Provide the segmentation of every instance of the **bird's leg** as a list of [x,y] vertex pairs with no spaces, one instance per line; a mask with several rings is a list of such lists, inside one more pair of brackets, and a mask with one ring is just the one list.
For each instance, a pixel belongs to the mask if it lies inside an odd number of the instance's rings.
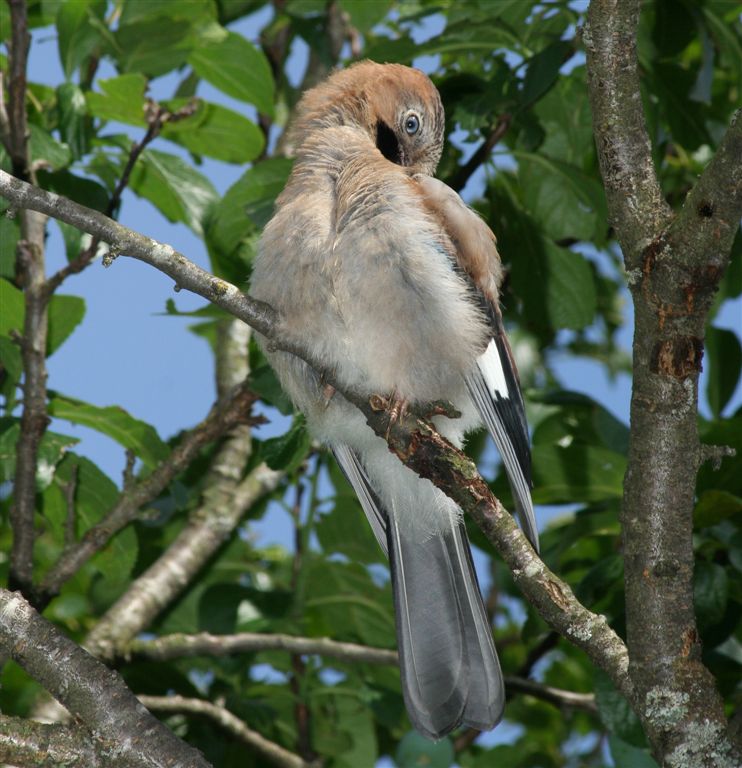
[[[326,381],[325,373],[324,372],[319,375],[319,382],[321,397],[325,408],[328,407],[337,389],[331,384]],[[332,372],[332,377],[334,380],[335,374],[334,369]]]

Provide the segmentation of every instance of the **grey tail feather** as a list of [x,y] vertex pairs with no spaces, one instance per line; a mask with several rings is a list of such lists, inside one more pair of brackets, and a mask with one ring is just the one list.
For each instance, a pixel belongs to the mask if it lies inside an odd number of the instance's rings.
[[449,529],[422,540],[418,537],[414,540],[390,517],[387,530],[403,691],[408,714],[417,730],[433,739],[439,739],[461,724],[488,731],[500,721],[504,706],[504,687],[500,668],[473,566],[464,524],[453,520]]

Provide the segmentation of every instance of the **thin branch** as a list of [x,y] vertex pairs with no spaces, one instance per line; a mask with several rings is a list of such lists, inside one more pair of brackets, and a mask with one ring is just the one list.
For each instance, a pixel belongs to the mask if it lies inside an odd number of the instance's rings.
[[561,708],[567,708],[580,709],[594,714],[598,713],[594,693],[581,693],[551,686],[518,676],[505,675],[504,680],[506,688],[508,694],[518,693],[532,696]]
[[[148,100],[145,112],[148,128],[141,141],[132,143],[126,163],[106,208],[106,216],[114,217],[120,205],[123,193],[129,183],[130,177],[137,161],[146,147],[159,135],[164,125],[169,122],[175,122],[193,114],[198,102],[193,100],[174,113],[171,112],[152,100]],[[90,265],[95,257],[101,240],[94,236],[88,247],[66,265],[48,279],[45,286],[45,297],[49,300],[56,290],[69,276],[80,273]]]
[[199,699],[182,697],[178,695],[164,696],[140,695],[139,699],[148,709],[165,713],[186,713],[204,716],[212,720],[234,737],[239,739],[274,765],[280,768],[312,768],[317,763],[307,763],[295,754],[276,743],[269,740],[251,728],[224,707]]
[[92,657],[49,622],[34,611],[20,594],[0,589],[0,648],[37,680],[82,723],[101,740],[107,742],[112,754],[127,755],[131,766],[171,766],[176,764],[185,768],[210,768],[201,754],[180,740],[164,725],[146,711],[128,689],[119,675]]
[[617,233],[628,267],[634,267],[638,255],[666,225],[671,214],[660,188],[652,158],[650,141],[647,133],[640,92],[636,50],[638,21],[640,6],[639,0],[592,0],[582,38],[586,50],[590,101],[593,115],[593,127],[608,204],[610,223],[615,227],[618,221],[625,225],[617,227]]
[[465,186],[469,179],[474,173],[490,156],[494,148],[504,136],[509,128],[512,118],[511,114],[503,114],[498,119],[494,128],[468,161],[456,171],[449,183],[452,188],[459,192]]
[[28,29],[26,0],[8,0],[11,16],[11,38],[9,51],[8,124],[9,151],[14,175],[25,180],[30,178],[30,168],[28,152],[28,141],[29,135],[26,116],[26,90],[27,86],[26,75],[28,52],[31,38]]
[[[630,695],[631,690],[627,675],[628,659],[624,644],[608,625],[605,617],[592,613],[579,603],[569,586],[557,578],[540,560],[518,528],[513,518],[493,495],[469,458],[438,435],[428,422],[409,414],[389,429],[387,413],[381,398],[371,399],[344,391],[343,396],[362,410],[370,426],[381,436],[389,436],[390,447],[407,465],[439,487],[473,518],[510,567],[521,590],[550,626],[586,652],[598,667],[603,668],[623,694]],[[335,383],[331,372],[325,371],[298,345],[282,337],[279,317],[271,307],[248,297],[231,284],[204,271],[170,247],[133,232],[100,214],[58,196],[30,186],[0,171],[0,193],[18,207],[28,207],[46,212],[117,245],[117,250],[150,264],[176,280],[177,284],[208,299],[269,337],[274,347],[296,354],[322,373],[328,383]]]
[[230,400],[220,407],[213,407],[207,417],[184,437],[167,458],[149,475],[121,494],[116,504],[106,515],[103,520],[88,530],[81,541],[64,551],[57,562],[43,578],[39,590],[43,600],[56,595],[63,584],[93,555],[104,547],[113,535],[136,518],[142,506],[158,496],[179,472],[189,465],[203,447],[248,418],[251,406],[256,396],[244,385],[235,391]]
[[111,659],[138,634],[148,627],[155,617],[180,595],[196,574],[232,534],[246,512],[262,497],[277,487],[284,475],[261,464],[238,484],[227,481],[211,487],[205,496],[204,503],[192,513],[189,522],[159,559],[134,581],[127,591],[106,613],[87,637],[85,645],[90,652],[101,658]]
[[[24,290],[24,325],[21,346],[23,366],[23,406],[20,435],[16,448],[16,467],[12,505],[10,515],[13,534],[9,584],[31,594],[33,582],[33,551],[35,538],[34,521],[36,494],[36,473],[38,450],[49,420],[46,409],[46,353],[48,322],[46,303],[44,299],[45,263],[44,257],[46,216],[24,210],[21,215],[21,239],[17,246],[18,280]],[[25,0],[10,0],[12,36],[9,52],[9,70],[8,139],[13,171],[19,178],[34,180],[28,153],[28,128],[26,120],[26,68],[30,37],[27,26],[27,10]]]
[[299,655],[319,655],[353,664],[397,665],[398,659],[396,651],[337,641],[326,638],[299,637],[281,634],[240,633],[229,635],[215,635],[207,633],[192,634],[172,634],[150,640],[133,640],[120,653],[126,657],[140,657],[155,661],[167,661],[178,658],[198,656],[212,656],[219,657],[240,653],[252,653],[269,650],[280,650]]

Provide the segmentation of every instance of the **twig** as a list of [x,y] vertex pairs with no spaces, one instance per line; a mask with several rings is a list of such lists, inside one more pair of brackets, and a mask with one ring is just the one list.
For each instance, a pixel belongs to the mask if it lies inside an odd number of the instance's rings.
[[[523,593],[553,629],[587,652],[595,664],[607,672],[619,690],[630,697],[631,688],[627,678],[628,660],[624,644],[608,625],[605,617],[594,614],[581,605],[569,587],[545,567],[517,527],[513,518],[492,494],[471,460],[440,437],[429,424],[409,415],[391,429],[390,446],[406,464],[438,486],[470,514],[507,563]],[[251,299],[225,280],[217,279],[168,246],[138,234],[96,212],[53,194],[34,188],[0,171],[0,194],[9,199],[18,207],[29,207],[52,213],[60,219],[118,245],[118,250],[145,262],[171,276],[180,286],[203,296],[266,335],[274,346],[301,357],[324,376],[326,381],[333,383],[332,373],[323,370],[300,345],[283,338],[278,314],[268,305]],[[346,391],[343,395],[362,410],[372,428],[384,437],[389,423],[384,414],[373,411],[365,398]]]
[[280,768],[308,768],[317,764],[305,762],[297,755],[269,740],[256,731],[250,728],[241,720],[224,707],[203,700],[176,695],[164,696],[140,695],[138,700],[149,709],[160,712],[181,713],[183,712],[207,717],[260,754],[267,760]]
[[167,458],[149,475],[121,494],[116,504],[106,515],[103,520],[88,530],[81,541],[63,552],[58,561],[43,578],[39,590],[42,600],[57,594],[62,584],[75,574],[90,557],[104,547],[113,535],[135,519],[141,507],[159,495],[179,472],[189,465],[204,445],[218,438],[237,424],[244,423],[248,415],[255,396],[246,385],[237,389],[230,400],[221,407],[213,407],[207,417],[184,437]]
[[520,693],[532,696],[561,708],[571,708],[584,710],[594,714],[598,713],[594,693],[581,693],[551,686],[518,676],[505,675],[504,680],[508,694]]
[[[148,128],[141,141],[132,143],[126,163],[106,208],[106,215],[113,217],[118,210],[124,190],[128,185],[131,174],[137,161],[146,147],[159,135],[164,124],[168,122],[174,122],[193,113],[195,106],[194,101],[189,103],[175,113],[170,112],[152,100],[148,100],[145,112],[148,124]],[[45,287],[45,295],[48,301],[67,277],[81,272],[91,264],[97,252],[100,242],[100,238],[94,237],[88,247],[66,265],[48,278]]]
[[396,651],[337,641],[326,638],[299,637],[283,634],[240,633],[229,635],[217,635],[202,633],[190,635],[177,633],[149,640],[133,640],[122,651],[123,656],[140,657],[156,661],[168,661],[172,659],[205,655],[219,657],[239,653],[249,653],[268,650],[280,650],[299,655],[318,655],[354,664],[397,665],[398,659]]
[[127,756],[131,765],[177,765],[186,768],[210,768],[201,754],[180,740],[163,724],[146,712],[124,683],[120,676],[92,657],[48,621],[35,612],[18,593],[0,590],[0,648],[37,680],[82,723],[102,740],[107,741],[112,752]]
[[122,475],[122,487],[125,493],[131,489],[135,483],[134,469],[136,461],[136,455],[133,450],[127,448],[125,455],[125,466]]
[[492,151],[508,130],[511,122],[512,116],[509,114],[504,114],[499,117],[495,126],[484,141],[465,164],[458,169],[449,183],[452,188],[459,192],[464,187],[469,179],[480,166],[484,162],[488,159]]

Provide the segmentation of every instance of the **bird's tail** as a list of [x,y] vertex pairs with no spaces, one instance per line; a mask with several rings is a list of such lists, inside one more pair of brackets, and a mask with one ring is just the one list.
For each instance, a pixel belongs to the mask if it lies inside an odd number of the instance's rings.
[[504,686],[488,620],[484,608],[472,562],[470,549],[463,522],[451,516],[450,525],[423,540],[402,529],[391,513],[388,522],[387,535],[394,597],[401,672],[406,707],[414,726],[421,732],[434,739],[440,738],[461,724],[484,730],[492,729],[501,718],[504,704]]

